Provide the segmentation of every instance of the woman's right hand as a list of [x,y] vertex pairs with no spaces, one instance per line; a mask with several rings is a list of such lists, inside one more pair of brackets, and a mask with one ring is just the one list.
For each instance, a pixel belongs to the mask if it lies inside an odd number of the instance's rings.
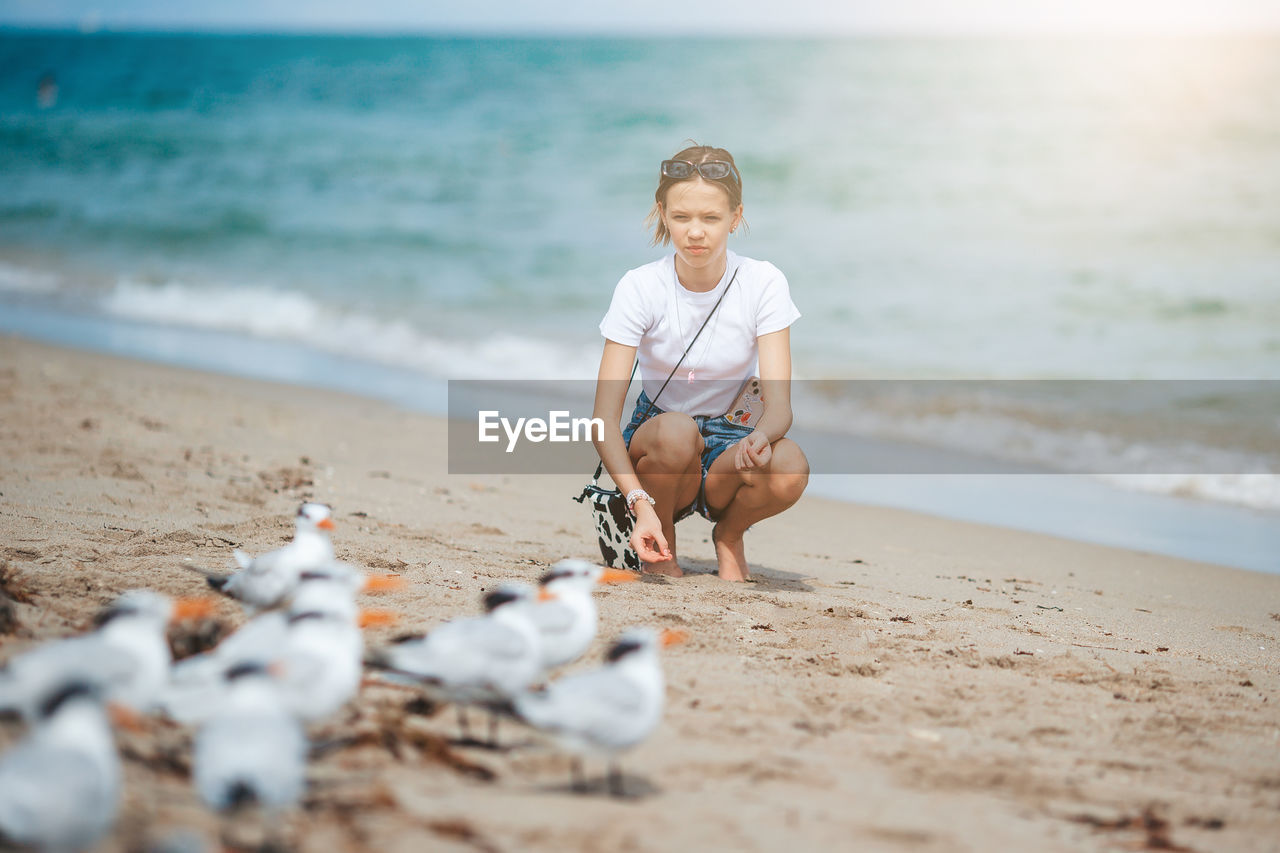
[[636,501],[636,516],[630,543],[642,562],[662,562],[673,558],[661,529],[661,524],[652,506],[643,501]]

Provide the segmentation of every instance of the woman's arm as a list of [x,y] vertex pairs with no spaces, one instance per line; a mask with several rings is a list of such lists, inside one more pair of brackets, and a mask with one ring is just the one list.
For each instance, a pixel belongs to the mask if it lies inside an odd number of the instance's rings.
[[791,365],[789,327],[758,337],[758,353],[761,381],[761,390],[765,412],[754,431],[738,443],[735,465],[740,470],[757,467],[766,464],[771,457],[771,444],[784,436],[792,424],[792,413],[790,395]]
[[[622,415],[636,348],[606,339],[598,374],[593,416],[602,420],[604,424],[603,438],[593,441],[597,451],[615,485],[625,495],[642,486],[633,466],[619,426]],[[640,499],[634,505],[636,521],[630,542],[642,561],[653,562],[670,559],[671,553],[661,531],[661,524],[652,505]]]

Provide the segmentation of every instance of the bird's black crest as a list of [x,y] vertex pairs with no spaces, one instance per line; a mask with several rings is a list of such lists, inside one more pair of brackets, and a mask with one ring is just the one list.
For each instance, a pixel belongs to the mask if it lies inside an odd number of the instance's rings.
[[237,664],[226,671],[223,677],[228,681],[234,681],[240,678],[252,675],[265,674],[267,671],[265,666],[259,662],[245,661]]
[[491,612],[502,606],[521,599],[522,597],[519,593],[498,589],[485,594],[482,600],[485,612]]
[[616,661],[628,654],[638,651],[643,648],[643,644],[634,640],[618,640],[608,651],[605,657],[606,661],[611,663]]
[[409,633],[398,635],[390,640],[390,644],[401,644],[423,640],[428,635],[424,632],[418,632],[416,633]]
[[96,613],[93,622],[95,628],[100,628],[117,618],[134,615],[138,612],[135,608],[114,604]]
[[206,577],[208,585],[214,589],[221,591],[230,579],[231,575],[208,575]]
[[64,686],[49,696],[39,707],[39,713],[42,718],[48,718],[58,711],[64,704],[74,698],[81,697],[93,697],[98,695],[98,691],[91,683],[80,681],[75,681]]
[[306,611],[290,615],[287,621],[291,625],[301,621],[313,619],[325,619],[330,615],[320,611]]
[[538,586],[544,586],[558,579],[574,576],[575,572],[564,570],[553,570],[542,575],[538,582]]
[[335,576],[331,573],[323,570],[317,570],[313,569],[302,572],[299,576],[299,581],[333,580]]

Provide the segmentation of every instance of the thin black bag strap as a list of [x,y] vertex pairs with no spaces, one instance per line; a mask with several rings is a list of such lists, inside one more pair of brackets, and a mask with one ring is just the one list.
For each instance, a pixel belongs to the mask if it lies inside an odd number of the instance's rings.
[[[658,399],[676,373],[715,313],[734,282],[741,267],[737,267],[721,295],[707,316],[659,390],[649,404],[643,416],[642,421],[647,419],[656,405]],[[604,469],[603,460],[599,461],[590,485],[596,485]],[[638,357],[632,371],[629,383],[634,380],[634,376],[638,367]]]

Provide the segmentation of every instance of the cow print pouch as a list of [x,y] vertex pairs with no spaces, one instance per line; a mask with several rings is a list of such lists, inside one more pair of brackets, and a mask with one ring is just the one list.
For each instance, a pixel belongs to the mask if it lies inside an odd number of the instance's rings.
[[627,508],[625,498],[619,490],[602,488],[595,479],[574,499],[581,503],[589,501],[593,513],[600,551],[604,562],[607,566],[640,571],[640,561],[636,552],[630,545],[630,538],[634,525],[634,520]]

